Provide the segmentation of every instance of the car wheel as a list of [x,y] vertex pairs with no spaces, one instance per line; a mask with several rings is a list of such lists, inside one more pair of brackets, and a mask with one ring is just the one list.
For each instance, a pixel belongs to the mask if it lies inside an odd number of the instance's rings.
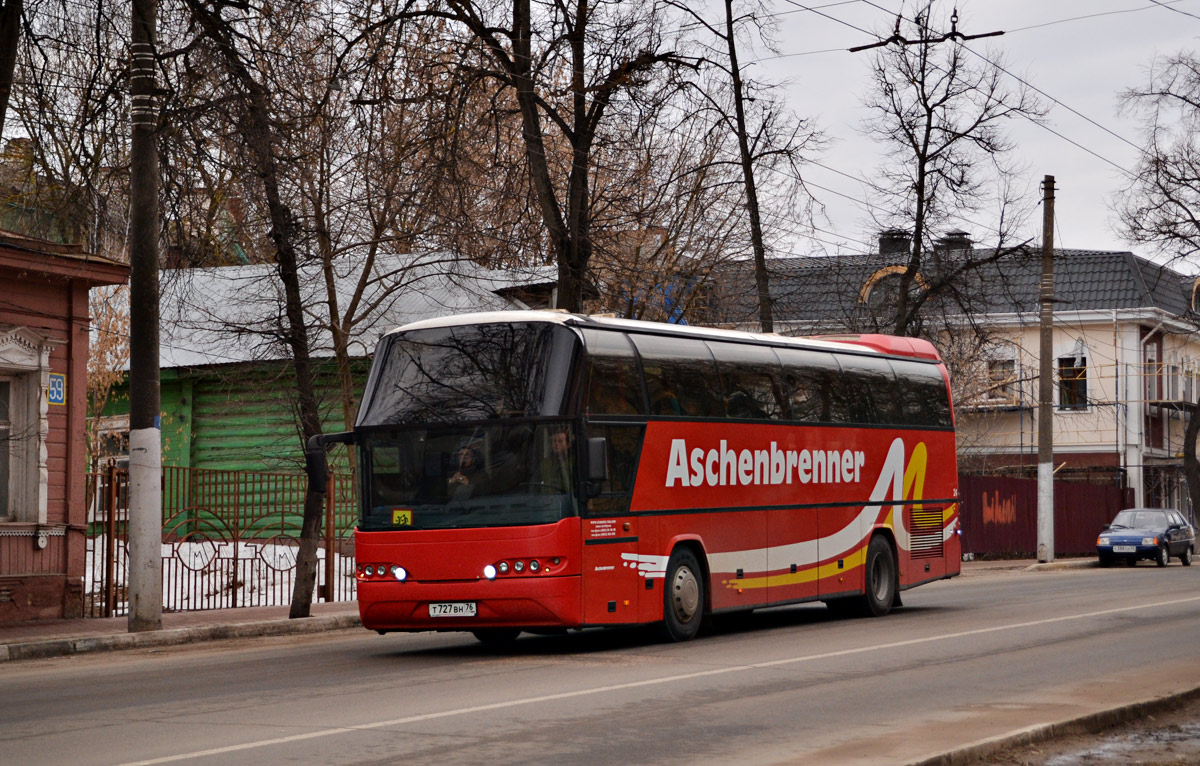
[[1169,555],[1167,547],[1165,545],[1159,547],[1156,553],[1155,563],[1160,567],[1166,567],[1169,562]]
[[704,616],[705,598],[705,587],[703,571],[694,553],[686,548],[677,548],[672,554],[668,563],[664,596],[663,632],[668,639],[678,642],[690,640],[696,636]]
[[1099,567],[1104,568],[1109,568],[1112,564],[1112,556],[1100,554],[1098,558],[1099,560]]
[[1183,566],[1191,566],[1193,554],[1192,546],[1188,545],[1180,556],[1180,560]]
[[514,641],[519,635],[521,631],[515,628],[488,628],[484,629],[477,629],[472,631],[475,638],[481,642],[490,646],[500,646],[508,644]]

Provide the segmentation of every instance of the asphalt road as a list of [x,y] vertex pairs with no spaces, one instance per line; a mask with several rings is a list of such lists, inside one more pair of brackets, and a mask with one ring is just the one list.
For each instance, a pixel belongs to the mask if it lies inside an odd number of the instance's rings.
[[903,763],[1034,724],[1071,717],[1200,684],[1195,628],[1200,622],[1200,567],[1172,566],[993,574],[934,584],[905,593],[905,608],[884,619],[834,619],[818,604],[757,612],[689,644],[663,644],[644,631],[597,631],[554,637],[523,637],[506,650],[490,649],[461,634],[378,635],[361,631],[44,660],[0,667],[0,758],[6,764],[318,764],[655,764],[738,763],[856,764]]

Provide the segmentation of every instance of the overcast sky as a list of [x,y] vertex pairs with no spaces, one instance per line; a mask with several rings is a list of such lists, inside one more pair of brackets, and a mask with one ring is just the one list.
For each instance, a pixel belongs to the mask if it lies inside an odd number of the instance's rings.
[[[1114,194],[1125,182],[1123,172],[1133,168],[1141,140],[1141,129],[1135,117],[1119,114],[1118,93],[1146,81],[1148,65],[1157,57],[1196,47],[1200,38],[1200,0],[977,0],[958,0],[959,31],[968,34],[1004,30],[1005,36],[967,43],[974,52],[1002,52],[1006,69],[1044,93],[1043,99],[1051,108],[1044,128],[1023,120],[1009,124],[1008,131],[1017,144],[1016,158],[1026,169],[1027,192],[1037,200],[1042,176],[1056,176],[1057,247],[1131,250],[1118,235],[1111,210]],[[803,254],[873,250],[876,233],[862,204],[867,192],[854,178],[869,175],[881,155],[858,131],[866,112],[860,102],[869,84],[869,53],[850,54],[846,49],[890,34],[898,11],[910,18],[915,5],[913,0],[774,0],[772,8],[778,14],[777,55],[763,49],[747,53],[746,58],[759,59],[750,70],[756,77],[786,82],[787,101],[796,114],[813,118],[834,142],[816,159],[828,168],[810,165],[802,171],[825,206],[828,220],[820,222],[819,242],[799,239],[791,246]],[[962,225],[979,241],[988,241],[987,216],[974,216]],[[1022,230],[1023,236],[1041,240],[1040,207]],[[941,3],[947,13],[956,3],[951,0]]]

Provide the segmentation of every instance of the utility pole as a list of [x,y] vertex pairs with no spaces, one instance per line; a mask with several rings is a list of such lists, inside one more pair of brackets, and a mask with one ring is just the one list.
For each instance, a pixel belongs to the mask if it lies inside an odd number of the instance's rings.
[[158,160],[155,139],[157,113],[154,102],[155,86],[156,0],[132,0],[131,58],[130,255],[130,406],[128,631],[133,632],[155,630],[162,628],[161,494],[161,451],[158,256],[159,211],[158,202]]
[[1047,174],[1043,183],[1043,212],[1042,271],[1040,289],[1040,322],[1038,440],[1038,493],[1037,556],[1039,562],[1052,562],[1054,557],[1053,422],[1053,376],[1054,366],[1052,342],[1054,289],[1053,240],[1055,178]]

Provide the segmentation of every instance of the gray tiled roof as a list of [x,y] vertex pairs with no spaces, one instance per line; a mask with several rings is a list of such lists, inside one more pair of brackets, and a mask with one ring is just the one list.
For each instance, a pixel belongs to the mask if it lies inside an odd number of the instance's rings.
[[[1125,251],[1059,249],[1055,254],[1055,281],[1056,311],[1073,311],[1156,308],[1176,316],[1190,313],[1193,278]],[[887,267],[904,264],[894,255],[867,254],[861,255],[786,258],[769,260],[772,293],[777,321],[820,322],[848,316],[860,306],[859,293],[872,275]],[[953,280],[972,313],[1038,312],[1041,259],[1040,251],[1027,250],[1014,253]],[[721,322],[753,321],[757,316],[752,265],[745,261],[731,264],[716,280],[719,285],[714,303]],[[959,253],[950,258],[928,258],[921,275],[931,281],[962,263],[966,255]],[[977,248],[968,254],[972,260],[988,257],[990,252]]]

